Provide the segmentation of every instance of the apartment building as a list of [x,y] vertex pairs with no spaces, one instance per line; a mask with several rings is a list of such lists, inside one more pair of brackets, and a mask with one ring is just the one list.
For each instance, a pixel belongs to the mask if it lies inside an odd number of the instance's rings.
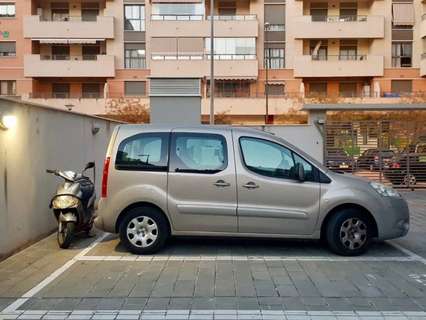
[[421,100],[426,93],[426,3],[418,0],[215,0],[213,16],[215,27],[214,54],[210,54],[210,0],[0,0],[0,94],[92,114],[104,114],[111,108],[125,104],[149,105],[150,84],[153,79],[197,79],[199,83],[203,116],[209,115],[209,66],[212,55],[215,63],[215,110],[233,117],[234,121],[256,123],[264,121],[267,101],[270,118],[299,110],[303,103],[321,103],[325,102],[372,104],[403,104]]

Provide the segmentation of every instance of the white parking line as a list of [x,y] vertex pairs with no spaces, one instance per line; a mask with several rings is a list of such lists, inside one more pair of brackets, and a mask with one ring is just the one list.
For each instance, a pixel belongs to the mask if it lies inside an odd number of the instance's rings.
[[2,313],[14,312],[27,301],[27,300],[35,295],[48,285],[67,270],[82,257],[86,254],[104,239],[108,234],[102,234],[96,239],[86,248],[82,250],[70,260],[51,274],[37,285],[25,293],[2,311]]
[[312,320],[327,319],[414,319],[426,319],[426,312],[422,311],[354,311],[350,310],[346,311],[316,311],[294,310],[239,310],[235,309],[215,310],[207,309],[205,310],[187,309],[185,310],[68,310],[64,311],[58,310],[43,311],[31,310],[20,310],[7,313],[0,313],[0,317],[4,316],[9,319],[26,318],[30,316],[38,316],[32,318],[43,319],[129,319],[160,319],[167,320],[178,319],[182,320],[203,319],[224,319],[228,320],[251,319],[277,320],[296,319],[308,319]]
[[388,243],[394,247],[412,258],[412,259],[422,263],[426,265],[426,259],[420,256],[408,249],[407,249],[399,244],[398,244],[393,241],[388,241]]
[[207,256],[188,256],[172,255],[170,256],[82,256],[78,257],[78,261],[119,261],[142,262],[165,261],[315,261],[338,262],[414,262],[419,261],[419,258],[412,256],[393,256],[373,257],[369,256],[351,257],[327,256],[292,256],[288,257],[266,256]]

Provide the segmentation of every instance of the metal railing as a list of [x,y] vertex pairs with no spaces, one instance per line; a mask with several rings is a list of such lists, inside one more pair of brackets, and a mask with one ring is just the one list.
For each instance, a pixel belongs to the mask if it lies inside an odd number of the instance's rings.
[[99,56],[94,54],[86,55],[81,55],[77,56],[73,55],[57,54],[53,54],[55,55],[41,55],[40,58],[42,60],[65,60],[69,61],[72,60],[81,61],[81,60],[85,61],[90,60],[88,61],[93,61],[97,60],[97,56]]
[[30,93],[29,98],[36,99],[74,99],[78,100],[85,99],[103,99],[104,97],[104,93],[102,92],[84,92],[76,94],[72,94],[68,92],[53,92],[49,93],[41,92],[34,92]]
[[[213,20],[222,21],[252,21],[257,20],[257,15],[253,14],[249,14],[251,15],[215,15],[213,16]],[[206,16],[206,20],[210,20],[210,16]]]
[[316,55],[311,55],[312,60],[319,61],[332,61],[336,60],[343,61],[362,61],[367,60],[367,55],[357,55],[359,54],[353,55],[349,54],[331,55],[323,55],[320,54]]
[[201,21],[204,19],[204,15],[191,14],[187,14],[183,15],[181,14],[163,14],[165,15],[159,14],[152,14],[151,16],[151,20],[154,21]]
[[364,22],[368,20],[368,16],[364,15],[333,15],[329,16],[329,15],[325,16],[319,15],[314,15],[312,16],[311,17],[311,21],[314,22]]
[[325,128],[325,144],[324,157],[326,166],[333,170],[350,172],[363,177],[400,188],[426,188],[426,121],[392,120],[367,120],[365,121],[326,121]]
[[[201,60],[205,59],[210,60],[211,56],[210,54],[196,53],[197,54],[192,53],[184,54],[185,53],[169,54],[157,54],[153,53],[151,56],[151,60]],[[217,60],[257,60],[257,55],[236,54],[214,54],[214,59]]]
[[39,18],[41,22],[96,22],[98,18],[98,16],[97,15],[89,16],[65,16],[53,18],[50,18],[39,15]]

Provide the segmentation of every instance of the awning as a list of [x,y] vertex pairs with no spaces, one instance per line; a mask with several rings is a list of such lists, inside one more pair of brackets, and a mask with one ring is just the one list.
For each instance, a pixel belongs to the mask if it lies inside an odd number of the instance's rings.
[[105,41],[105,39],[66,39],[48,38],[42,38],[38,39],[34,39],[32,40],[40,41],[40,43],[49,44],[96,44],[97,41]]
[[414,25],[415,18],[414,9],[413,3],[394,3],[392,4],[393,24],[396,25]]

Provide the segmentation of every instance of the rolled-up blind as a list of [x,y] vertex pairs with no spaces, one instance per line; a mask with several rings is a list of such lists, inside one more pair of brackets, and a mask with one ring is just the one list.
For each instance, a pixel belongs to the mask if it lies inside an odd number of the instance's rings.
[[177,54],[177,39],[175,38],[152,38],[151,41],[151,50],[152,54],[161,55]]
[[274,24],[283,25],[285,24],[285,5],[283,4],[267,4],[269,5],[265,5],[265,9],[264,18],[265,22],[267,22],[274,25]]
[[414,8],[413,3],[394,3],[392,4],[393,24],[396,25],[414,25],[415,20],[414,15]]
[[178,38],[177,41],[177,51],[181,54],[203,54],[204,48],[204,43],[203,38]]

